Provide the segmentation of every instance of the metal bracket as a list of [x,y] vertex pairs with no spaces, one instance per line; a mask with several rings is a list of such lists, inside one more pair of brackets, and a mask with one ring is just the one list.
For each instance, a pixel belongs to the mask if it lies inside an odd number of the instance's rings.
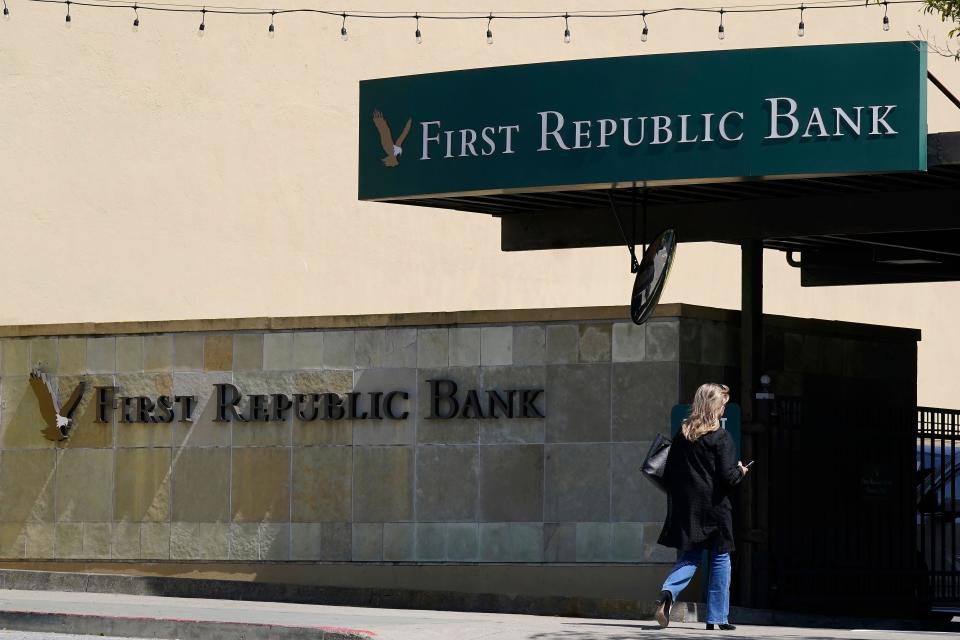
[[615,220],[622,237],[627,247],[630,254],[631,264],[631,273],[637,273],[639,270],[639,263],[636,256],[636,245],[628,239],[622,224],[620,220],[618,211],[613,198],[613,189],[608,192],[608,200]]
[[935,76],[929,70],[926,75],[932,83],[937,88],[960,110],[960,99],[955,95]]

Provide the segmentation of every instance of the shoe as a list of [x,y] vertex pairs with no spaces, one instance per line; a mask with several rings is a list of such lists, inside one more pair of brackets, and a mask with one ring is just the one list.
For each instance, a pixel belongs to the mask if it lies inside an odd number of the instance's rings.
[[657,621],[661,628],[665,628],[669,625],[670,617],[670,612],[672,604],[672,596],[671,592],[664,590],[661,593],[657,601],[656,600],[657,607],[655,616]]
[[724,631],[735,630],[736,626],[731,624],[725,623],[720,624],[716,625],[712,623],[706,623],[706,630],[710,631],[715,630],[715,626]]

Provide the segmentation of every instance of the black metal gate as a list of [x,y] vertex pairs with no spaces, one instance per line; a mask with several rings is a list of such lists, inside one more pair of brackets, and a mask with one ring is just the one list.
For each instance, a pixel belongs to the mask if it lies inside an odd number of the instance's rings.
[[915,399],[886,381],[843,380],[811,376],[806,378],[803,399],[779,399],[768,433],[766,452],[769,462],[768,531],[765,557],[768,601],[774,608],[812,611],[880,615],[915,615],[924,609],[926,581],[916,548],[915,471],[912,455],[916,426]]
[[960,453],[957,449],[957,442],[960,437],[960,411],[918,406],[916,448],[916,496],[917,512],[916,519],[918,547],[930,577],[931,595],[934,608],[960,608],[960,550],[958,546],[958,529],[960,525]]

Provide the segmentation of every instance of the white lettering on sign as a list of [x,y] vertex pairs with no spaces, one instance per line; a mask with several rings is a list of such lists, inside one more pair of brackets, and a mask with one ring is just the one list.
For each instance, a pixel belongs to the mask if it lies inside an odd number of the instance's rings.
[[[443,150],[442,158],[449,159],[454,158],[488,156],[498,152],[502,154],[513,154],[513,134],[519,131],[519,125],[484,126],[480,129],[466,128],[443,130],[441,121],[425,121],[420,123],[422,135],[421,160],[430,160],[437,156],[430,155],[435,150]],[[442,146],[439,149],[431,145]],[[443,140],[441,144],[441,133]]]
[[421,160],[429,160],[429,142],[435,142],[439,143],[439,133],[435,136],[430,136],[429,131],[431,126],[441,126],[439,121],[421,122],[422,134],[422,151]]
[[646,142],[651,145],[662,145],[674,142],[680,144],[716,142],[716,136],[725,141],[734,142],[743,139],[743,132],[733,134],[729,128],[734,126],[733,120],[744,121],[744,112],[730,111],[725,113],[714,123],[715,113],[693,114],[680,114],[675,117],[663,115],[611,118],[602,118],[595,120],[578,120],[568,123],[562,113],[550,110],[537,113],[540,119],[540,137],[539,152],[579,150],[595,148],[611,148],[620,138],[626,147],[636,147]]
[[[811,107],[805,120],[806,124],[801,138],[825,137],[844,137],[843,127],[847,129],[853,136],[861,135],[861,115],[863,110],[869,109],[871,118],[870,136],[889,136],[898,134],[886,120],[895,109],[897,105],[862,105],[850,107],[832,107],[834,118],[834,126],[832,135],[828,130],[821,109],[817,107]],[[764,139],[790,139],[798,134],[801,122],[796,114],[800,107],[796,101],[789,97],[766,98],[770,111],[770,122],[768,132]]]
[[744,114],[741,112],[732,111],[724,114],[720,119],[718,128],[721,138],[726,141],[731,142],[739,141],[744,137],[742,132],[735,137],[728,136],[726,128],[727,124],[727,119],[732,116],[736,116],[742,122],[744,118]]
[[[870,106],[871,111],[872,113],[873,125],[870,135],[896,135],[897,132],[891,127],[888,124],[885,119],[896,106],[897,105],[887,105],[885,106]],[[882,134],[879,130],[879,125],[882,125],[886,131]],[[884,109],[883,115],[879,115],[879,109]]]
[[513,154],[514,152],[512,148],[512,133],[519,130],[519,125],[512,125],[508,126],[502,126],[498,127],[498,133],[505,132],[505,150],[501,153],[508,154]]
[[[559,112],[553,111],[537,112],[541,119],[541,144],[538,150],[542,152],[551,150],[546,139],[548,135],[552,136],[560,149],[566,150],[570,148],[564,143],[562,138],[559,134],[560,129],[564,126],[564,118]],[[548,122],[551,116],[555,119],[556,124],[552,130],[548,130]]]
[[[788,97],[767,98],[766,100],[770,105],[771,117],[769,133],[764,139],[772,139],[791,138],[798,132],[799,126],[799,122],[793,114],[797,111],[797,102]],[[790,124],[789,132],[783,135],[780,134],[779,122],[781,118],[786,118]],[[783,113],[779,104],[783,101],[789,105],[789,110]]]
[[460,156],[463,157],[467,156],[469,150],[469,155],[474,156],[478,155],[474,146],[477,139],[477,132],[471,129],[463,129],[461,132],[461,152]]
[[[539,119],[539,145],[535,148],[539,152],[589,151],[619,147],[636,147],[644,145],[735,143],[744,140],[746,117],[744,111],[734,110],[693,114],[627,116],[569,120],[558,110],[546,110],[535,113]],[[898,105],[813,106],[799,104],[797,100],[787,95],[762,99],[769,112],[764,140],[858,137],[865,133],[872,137],[894,136],[898,133],[890,121]],[[444,128],[441,120],[421,121],[421,160],[487,157],[496,154],[515,154],[520,136],[520,125],[488,125],[480,127]]]
[[573,148],[576,149],[583,149],[592,147],[590,140],[590,131],[591,121],[576,121],[573,123],[575,133],[574,138],[575,142]]
[[671,118],[668,116],[653,116],[653,139],[650,144],[665,144],[671,141],[673,136],[672,132],[670,128],[671,122]]
[[861,128],[861,116],[862,106],[855,107],[856,117],[855,122],[841,107],[834,107],[835,117],[835,131],[834,136],[842,136],[841,127],[841,119],[845,122],[847,126],[853,134],[859,136]]
[[680,120],[680,136],[679,143],[691,143],[699,141],[699,134],[692,139],[687,138],[689,114],[683,114],[679,116]]
[[485,146],[480,153],[484,156],[492,155],[496,149],[496,144],[492,136],[495,131],[494,127],[486,126],[481,131],[481,136]]
[[819,137],[830,137],[824,125],[822,116],[818,108],[814,107],[811,111],[809,119],[805,130],[801,137],[806,138],[813,137],[811,130],[815,125],[819,131],[816,135]]
[[[621,118],[621,120],[624,124],[623,135],[624,143],[628,146],[637,146],[643,143],[644,137],[646,116],[635,118]],[[630,123],[634,120],[640,120],[640,138],[636,142],[632,142],[629,135],[630,127]]]
[[617,121],[612,119],[602,119],[598,121],[600,125],[600,141],[597,147],[600,148],[605,148],[610,146],[607,142],[607,138],[616,133],[617,127]]
[[714,140],[711,136],[711,120],[714,115],[713,113],[704,113],[703,116],[704,123],[703,130],[703,142],[713,142]]

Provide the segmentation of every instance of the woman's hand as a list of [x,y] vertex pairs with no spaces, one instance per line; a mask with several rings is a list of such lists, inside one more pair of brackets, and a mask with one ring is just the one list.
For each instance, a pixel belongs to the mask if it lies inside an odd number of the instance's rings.
[[738,468],[740,471],[742,476],[746,476],[749,471],[749,467],[744,466],[741,461],[738,461]]

